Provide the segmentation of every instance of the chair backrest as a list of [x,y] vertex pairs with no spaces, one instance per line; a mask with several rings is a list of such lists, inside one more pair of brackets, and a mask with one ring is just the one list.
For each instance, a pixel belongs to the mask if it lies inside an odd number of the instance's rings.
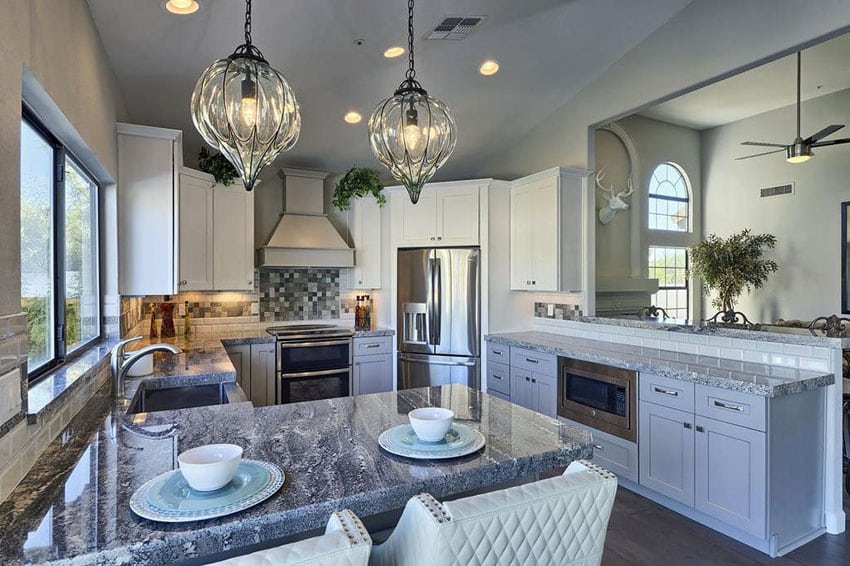
[[355,514],[348,509],[334,513],[330,518],[324,535],[273,548],[235,557],[214,564],[223,566],[366,566],[368,563],[372,542],[364,526]]
[[370,564],[381,565],[475,566],[480,565],[599,565],[601,561],[606,531],[617,488],[616,476],[606,470],[586,461],[572,463],[562,476],[440,504],[427,493],[411,499],[406,506],[399,524],[385,544],[373,548]]

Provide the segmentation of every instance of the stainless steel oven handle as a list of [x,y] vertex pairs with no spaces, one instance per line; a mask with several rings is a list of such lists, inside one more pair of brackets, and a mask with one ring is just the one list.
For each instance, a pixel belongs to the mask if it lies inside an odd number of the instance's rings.
[[679,395],[678,391],[669,390],[661,388],[657,386],[653,388],[656,393],[664,394],[665,395],[677,397]]
[[309,377],[318,377],[322,376],[344,374],[342,373],[351,374],[351,368],[349,367],[335,369],[325,370],[294,373],[280,373],[282,379],[287,379]]
[[308,347],[323,346],[348,345],[352,342],[349,338],[344,340],[317,341],[301,342],[294,343],[288,342],[280,342],[281,349],[288,349]]

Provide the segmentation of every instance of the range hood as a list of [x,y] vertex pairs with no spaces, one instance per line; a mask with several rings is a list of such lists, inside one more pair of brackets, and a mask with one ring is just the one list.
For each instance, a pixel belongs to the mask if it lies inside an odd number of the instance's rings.
[[284,185],[284,211],[267,242],[258,251],[258,267],[354,267],[354,251],[343,239],[324,214],[324,179],[329,175],[323,172],[284,168],[279,173]]

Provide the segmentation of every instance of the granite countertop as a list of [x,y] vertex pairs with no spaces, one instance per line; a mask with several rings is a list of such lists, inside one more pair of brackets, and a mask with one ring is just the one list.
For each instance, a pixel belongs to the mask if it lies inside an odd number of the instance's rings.
[[487,335],[484,340],[507,345],[519,346],[553,354],[639,371],[644,371],[676,379],[768,397],[779,397],[833,384],[835,380],[834,375],[783,367],[666,351],[661,349],[621,344],[578,338],[543,332],[517,332]]
[[[51,561],[105,564],[168,564],[324,527],[330,512],[347,507],[363,517],[403,507],[408,498],[424,491],[441,498],[554,469],[592,454],[589,434],[558,421],[460,385],[454,385],[285,405],[254,408],[248,403],[126,416],[105,386],[50,447],[8,499],[0,505],[0,563],[11,564]],[[196,523],[166,524],[139,519],[127,507],[131,494],[150,478],[176,468],[176,454],[201,444],[229,441],[243,446],[246,457],[274,462],[283,468],[287,479],[279,492],[263,504],[229,517]],[[440,463],[409,460],[384,453],[376,444],[379,433],[406,420],[406,413],[413,408],[431,405],[453,408],[461,422],[480,430],[488,440],[484,449],[474,455]]]

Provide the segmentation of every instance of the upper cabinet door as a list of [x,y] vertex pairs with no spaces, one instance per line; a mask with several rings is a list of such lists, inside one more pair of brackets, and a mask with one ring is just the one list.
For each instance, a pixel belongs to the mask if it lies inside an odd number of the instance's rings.
[[452,186],[441,186],[436,190],[438,222],[437,241],[440,246],[479,245],[479,201],[480,187],[476,185],[464,185]]
[[253,192],[245,191],[240,183],[229,186],[216,185],[213,190],[213,248],[214,252],[213,271],[213,289],[218,290],[252,290],[254,281],[253,224]]
[[557,181],[545,180],[534,184],[530,188],[533,193],[532,204],[533,215],[527,227],[532,232],[532,289],[538,291],[559,291],[559,269],[560,265],[559,248],[558,212],[559,206],[559,187]]
[[181,131],[119,123],[117,127],[118,155],[118,231],[119,293],[123,295],[170,295],[177,293],[178,269],[178,232],[177,228],[179,200],[177,171],[182,164],[182,135]]
[[398,246],[403,247],[432,246],[437,244],[438,227],[437,222],[437,194],[426,185],[423,189],[417,204],[412,204],[406,192],[400,192],[393,194],[393,201],[394,205],[400,213],[393,216],[400,219]]
[[511,245],[510,256],[511,290],[525,290],[532,289],[531,285],[533,270],[533,235],[534,195],[530,187],[514,188],[511,193]]
[[209,290],[213,288],[213,189],[214,181],[196,175],[181,173],[179,193],[179,278],[178,287],[180,291],[201,290]]
[[381,208],[373,196],[369,195],[359,199],[353,199],[349,213],[349,227],[355,249],[355,264],[352,285],[354,289],[379,289],[381,285],[381,238],[382,234],[381,221]]

